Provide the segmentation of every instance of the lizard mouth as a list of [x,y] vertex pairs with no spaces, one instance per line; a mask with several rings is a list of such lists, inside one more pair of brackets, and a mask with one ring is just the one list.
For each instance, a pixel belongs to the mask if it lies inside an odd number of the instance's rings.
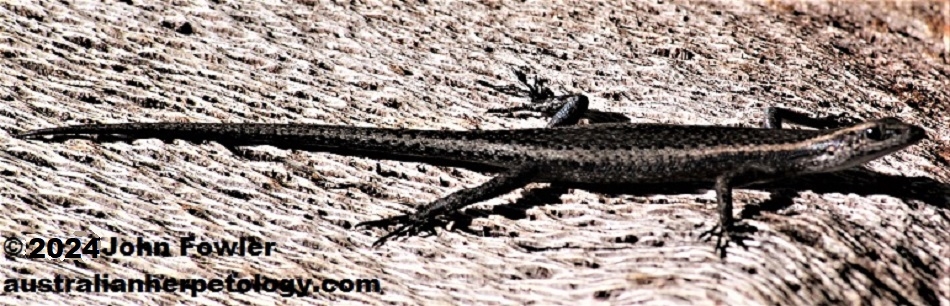
[[924,129],[918,126],[910,126],[909,129],[909,134],[911,141],[911,143],[915,143],[925,139],[929,139]]

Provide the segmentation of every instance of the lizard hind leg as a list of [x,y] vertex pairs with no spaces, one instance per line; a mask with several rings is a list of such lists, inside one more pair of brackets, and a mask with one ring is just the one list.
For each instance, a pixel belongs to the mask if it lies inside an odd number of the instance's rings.
[[589,101],[587,97],[583,95],[571,95],[552,98],[559,100],[562,104],[558,110],[551,118],[546,127],[550,128],[553,127],[574,125],[578,123],[583,116],[587,113],[588,109]]
[[358,223],[354,227],[376,228],[397,225],[397,227],[373,243],[374,248],[380,246],[390,239],[399,236],[415,235],[422,231],[431,230],[436,220],[440,217],[457,211],[466,206],[503,195],[530,183],[537,173],[537,167],[532,166],[507,170],[483,184],[472,188],[463,189],[425,205],[413,213],[405,214],[387,218]]
[[516,112],[535,112],[551,118],[546,127],[553,127],[575,125],[588,113],[589,98],[581,94],[557,95],[547,86],[549,80],[535,77],[533,82],[529,82],[527,74],[517,69],[512,70],[519,81],[527,90],[512,86],[501,86],[493,85],[480,80],[479,84],[509,95],[527,97],[531,100],[530,104],[516,107],[493,109],[489,109],[487,113],[506,113],[510,115]]

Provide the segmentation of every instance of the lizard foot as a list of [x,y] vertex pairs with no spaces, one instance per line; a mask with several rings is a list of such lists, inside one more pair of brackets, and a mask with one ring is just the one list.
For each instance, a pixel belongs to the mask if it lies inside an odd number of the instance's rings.
[[720,257],[724,259],[727,254],[727,249],[729,245],[729,242],[733,242],[747,250],[747,246],[743,243],[746,240],[752,239],[745,234],[755,231],[753,227],[746,225],[732,225],[727,229],[720,224],[716,224],[713,228],[703,232],[698,238],[706,241],[710,241],[714,235],[717,241],[714,249],[720,253]]
[[514,85],[494,85],[484,81],[477,81],[478,84],[492,89],[507,95],[519,97],[528,97],[534,102],[543,101],[555,97],[554,92],[547,85],[550,80],[536,76],[532,76],[530,81],[526,72],[528,68],[523,67],[521,68],[512,68],[512,71],[520,83],[527,89]]
[[413,215],[404,214],[392,217],[376,220],[361,222],[355,225],[354,228],[364,227],[367,228],[381,228],[396,224],[398,225],[396,228],[374,242],[372,246],[375,248],[380,246],[392,238],[399,236],[408,236],[417,234],[423,231],[434,233],[434,229],[429,221],[417,218]]

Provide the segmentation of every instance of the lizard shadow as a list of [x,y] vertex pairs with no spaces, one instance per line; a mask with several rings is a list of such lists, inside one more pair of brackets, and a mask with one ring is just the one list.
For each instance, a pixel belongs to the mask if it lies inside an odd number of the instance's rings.
[[[747,205],[741,213],[741,219],[752,219],[766,212],[774,212],[790,206],[799,192],[811,190],[816,193],[833,193],[854,194],[862,196],[877,195],[888,195],[902,200],[915,208],[917,204],[914,200],[945,209],[950,209],[950,184],[945,184],[930,178],[897,176],[874,172],[864,169],[853,169],[830,173],[811,174],[769,182],[749,185],[738,189],[764,190],[771,193],[770,199],[756,204]],[[469,208],[463,211],[450,214],[445,218],[455,223],[453,229],[481,236],[499,236],[486,229],[478,232],[469,228],[473,218],[495,214],[514,220],[528,218],[527,210],[537,206],[560,203],[560,196],[575,188],[608,195],[620,195],[645,196],[661,194],[682,194],[701,193],[712,188],[710,184],[692,184],[670,183],[666,184],[599,185],[587,184],[552,184],[546,187],[530,189],[524,192],[520,198],[511,203],[499,205],[486,209]]]

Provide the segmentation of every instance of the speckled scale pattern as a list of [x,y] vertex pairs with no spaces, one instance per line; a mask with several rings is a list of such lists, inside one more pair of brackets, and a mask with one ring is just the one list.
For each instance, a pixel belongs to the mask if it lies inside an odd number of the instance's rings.
[[373,152],[375,157],[399,160],[413,160],[417,158],[469,161],[503,167],[541,160],[560,161],[563,166],[580,166],[576,163],[594,163],[601,159],[606,165],[618,158],[625,158],[641,150],[673,152],[679,150],[697,148],[734,147],[792,143],[809,139],[819,134],[817,130],[772,130],[753,128],[710,126],[690,126],[655,124],[604,124],[532,129],[455,131],[372,128],[345,126],[301,124],[253,124],[177,123],[129,123],[74,126],[39,130],[30,133],[38,135],[53,134],[107,134],[122,135],[129,139],[155,138],[168,140],[175,139],[194,141],[217,141],[227,145],[270,145],[281,148],[353,154]]
[[[214,141],[230,146],[269,145],[282,148],[458,167],[487,172],[497,172],[530,168],[539,170],[530,181],[607,184],[681,182],[710,182],[724,174],[748,167],[765,167],[775,176],[832,171],[854,166],[907,146],[923,138],[924,130],[892,118],[883,118],[836,129],[815,130],[799,129],[770,129],[712,126],[616,123],[528,129],[455,131],[381,128],[304,124],[143,123],[84,125],[29,131],[18,137],[49,135],[65,136],[78,134],[115,135],[127,140],[148,138]],[[871,129],[893,136],[873,142],[862,134]]]
[[375,128],[304,124],[226,124],[204,123],[129,123],[75,126],[32,131],[30,135],[105,134],[120,135],[127,139],[157,138],[196,141],[216,141],[226,145],[271,145],[276,147],[405,161],[418,161],[439,165],[495,170],[519,168],[528,165],[539,166],[535,182],[624,183],[684,181],[707,181],[726,171],[748,163],[769,163],[778,156],[788,160],[822,153],[793,145],[786,149],[763,151],[761,147],[772,145],[780,146],[808,141],[829,131],[748,128],[715,126],[692,126],[657,124],[604,124],[532,129],[453,131]]

